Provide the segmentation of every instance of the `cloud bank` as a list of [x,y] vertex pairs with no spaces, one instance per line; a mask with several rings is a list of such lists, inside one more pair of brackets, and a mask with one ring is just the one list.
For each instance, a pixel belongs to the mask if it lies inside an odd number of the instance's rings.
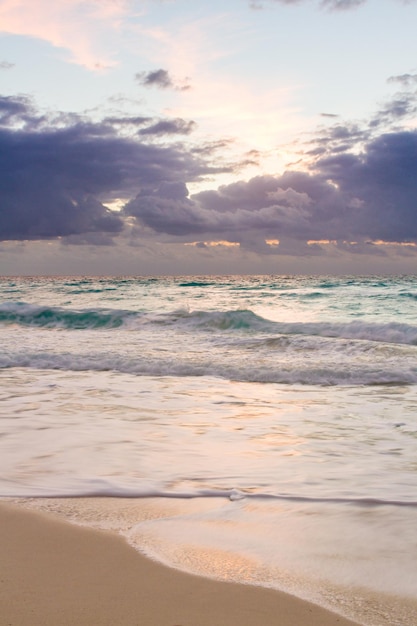
[[156,232],[176,236],[190,236],[203,239],[225,238],[260,252],[269,250],[265,246],[265,239],[277,239],[283,244],[286,240],[302,242],[324,240],[343,242],[387,241],[392,242],[417,242],[417,131],[385,134],[369,143],[360,155],[336,154],[318,161],[314,172],[288,171],[279,176],[260,176],[189,196],[185,185],[179,184],[158,186],[150,193],[141,193],[125,207],[125,211]]
[[[105,203],[119,197],[130,197],[141,189],[145,190],[161,183],[182,180],[193,181],[211,170],[203,159],[192,154],[180,145],[172,146],[158,146],[145,143],[137,139],[120,136],[109,120],[97,124],[75,116],[57,115],[53,118],[37,113],[29,100],[22,98],[2,97],[0,104],[0,240],[50,238],[91,232],[118,233],[123,229],[124,222],[121,216],[105,207]],[[123,118],[116,118],[116,125],[123,125]],[[135,119],[127,118],[126,123],[134,123]]]
[[[220,186],[189,195],[187,185],[216,173],[228,171],[215,158],[211,147],[169,142],[169,134],[191,133],[193,123],[185,120],[162,120],[150,125],[147,116],[106,118],[100,123],[73,115],[47,115],[39,113],[29,99],[0,97],[0,240],[65,239],[92,244],[109,244],[114,236],[144,237],[152,241],[194,243],[204,248],[204,241],[238,242],[242,248],[262,254],[320,254],[324,240],[351,252],[379,253],[378,241],[417,245],[417,130],[391,129],[385,122],[397,117],[394,106],[397,96],[365,126],[336,123],[314,138],[313,145],[308,146],[309,168],[294,167],[278,175],[264,175]],[[119,212],[110,210],[107,204],[124,198],[124,205]],[[130,125],[136,132],[130,138],[118,132]],[[154,135],[162,140],[154,144]]]

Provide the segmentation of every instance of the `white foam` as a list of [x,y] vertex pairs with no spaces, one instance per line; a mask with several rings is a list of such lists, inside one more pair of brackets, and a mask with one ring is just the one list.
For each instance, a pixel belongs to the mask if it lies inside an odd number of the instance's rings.
[[279,589],[326,607],[368,626],[386,626],[415,624],[417,615],[417,598],[415,592],[415,559],[410,547],[415,537],[414,514],[390,507],[372,512],[339,505],[324,508],[318,503],[297,504],[269,501],[230,500],[214,498],[192,500],[151,498],[145,499],[84,498],[67,500],[30,500],[23,504],[65,517],[74,523],[120,532],[133,547],[151,558],[171,567],[220,580],[241,582]]

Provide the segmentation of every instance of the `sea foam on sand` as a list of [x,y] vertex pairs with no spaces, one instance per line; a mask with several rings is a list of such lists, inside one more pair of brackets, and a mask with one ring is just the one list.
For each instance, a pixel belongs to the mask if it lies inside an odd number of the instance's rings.
[[37,624],[44,626],[92,626],[112,626],[117,623],[126,626],[195,626],[260,626],[299,626],[303,624],[314,626],[356,626],[352,622],[316,606],[285,594],[264,588],[215,581],[166,568],[132,550],[121,538],[107,532],[77,527],[37,512],[30,511],[1,502],[0,515],[2,532],[0,542],[1,586],[0,584],[1,623],[22,626]]
[[[221,581],[250,583],[244,586],[244,590],[273,588],[283,590],[315,606],[320,605],[335,612],[337,619],[342,620],[341,615],[367,626],[409,626],[417,622],[417,604],[413,599],[386,593],[380,593],[330,582],[317,574],[318,581],[311,580],[309,557],[305,554],[305,573],[294,574],[294,570],[283,568],[269,568],[247,554],[234,550],[222,541],[222,549],[204,542],[192,530],[193,525],[198,527],[194,517],[208,515],[225,504],[223,498],[193,499],[188,500],[159,498],[130,499],[110,498],[87,498],[49,499],[18,499],[13,502],[26,509],[36,509],[51,516],[56,520],[69,520],[75,524],[119,533],[138,551],[151,558],[153,563],[157,562],[170,566],[177,573],[203,574],[205,578]],[[309,617],[309,622],[274,621],[270,624],[301,624],[314,623]],[[253,619],[249,624],[265,626],[271,622]],[[225,625],[234,624],[236,616],[233,611]],[[302,541],[300,536],[300,562],[302,562]],[[333,621],[328,624],[344,624],[344,621]],[[199,619],[190,624],[204,624]],[[210,530],[216,532],[217,521]],[[182,523],[183,533],[178,533]],[[221,623],[214,620],[209,625]],[[152,625],[165,622],[153,621]],[[317,621],[321,626],[327,622]],[[247,622],[236,622],[241,626]],[[371,572],[373,564],[368,564]]]

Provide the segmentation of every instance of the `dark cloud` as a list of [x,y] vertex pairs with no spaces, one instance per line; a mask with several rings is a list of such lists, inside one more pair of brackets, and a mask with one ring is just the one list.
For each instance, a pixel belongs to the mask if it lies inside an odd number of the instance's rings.
[[380,129],[396,131],[402,126],[408,123],[410,126],[414,126],[414,119],[417,112],[417,90],[407,89],[411,86],[411,82],[403,91],[397,93],[381,107],[371,119],[368,126],[370,130],[376,129],[377,132],[381,132]]
[[397,123],[405,118],[416,115],[417,109],[417,98],[415,94],[404,93],[402,94],[398,94],[379,111],[372,121],[372,125],[374,126],[382,124],[386,125],[391,122]]
[[154,86],[163,89],[173,88],[174,84],[167,70],[161,69],[153,71],[138,73],[136,75],[137,80],[143,85],[148,87],[152,87]]
[[393,130],[398,128],[399,123],[404,124],[408,119],[413,122],[417,111],[417,74],[408,74],[392,76],[388,79],[388,83],[399,84],[402,90],[394,94],[371,119],[369,127],[373,128],[377,128],[381,126]]
[[[319,158],[311,172],[289,171],[279,176],[259,176],[247,181],[241,181],[189,196],[185,184],[156,185],[151,192],[141,193],[125,207],[126,214],[133,216],[143,225],[165,235],[200,240],[214,238],[240,242],[241,246],[263,253],[282,253],[291,249],[293,254],[317,254],[321,246],[306,245],[309,240],[334,240],[341,249],[359,253],[381,253],[381,247],[371,248],[369,242],[380,240],[395,242],[417,242],[417,130],[386,134],[368,142],[361,154],[343,153]],[[266,245],[265,239],[278,239],[281,245],[273,247]]]
[[120,136],[110,122],[94,123],[75,116],[58,114],[48,118],[37,114],[29,100],[22,98],[0,98],[0,111],[3,126],[0,130],[0,239],[28,239],[62,237],[99,233],[118,234],[124,227],[123,215],[108,210],[105,203],[117,198],[134,197],[140,189],[144,193],[158,185],[180,181],[193,181],[210,172],[221,171],[221,167],[211,168],[199,155],[192,155],[184,146],[150,145],[141,140]]
[[[396,93],[382,105],[380,109],[367,120],[352,122],[338,122],[327,126],[322,126],[315,132],[310,141],[304,144],[301,156],[319,157],[321,155],[334,155],[340,153],[359,152],[366,149],[366,146],[380,135],[392,132],[398,132],[408,123],[413,126],[415,117],[417,113],[417,89],[408,89]],[[392,81],[402,83],[403,77],[398,81]],[[331,118],[328,114],[324,117]]]
[[[154,189],[152,194],[139,194],[136,199],[127,205],[126,212],[138,218],[140,222],[158,232],[177,236],[186,235],[200,235],[204,234],[208,237],[225,237],[244,243],[249,239],[261,242],[267,237],[289,236],[304,240],[316,237],[335,205],[335,200],[340,205],[334,187],[305,173],[285,173],[282,177],[262,176],[221,187],[217,190],[204,191],[189,197],[185,186],[160,186]],[[326,214],[326,220],[322,219],[320,225],[313,223],[319,214]]]
[[[0,109],[3,125],[0,129],[0,240],[63,237],[72,244],[106,245],[130,223],[132,236],[158,238],[163,241],[194,242],[225,240],[239,243],[241,247],[262,254],[318,255],[323,252],[320,240],[331,240],[336,249],[357,254],[381,254],[381,247],[371,243],[380,240],[403,243],[417,243],[417,130],[378,131],[384,125],[337,123],[321,131],[308,146],[309,166],[297,164],[281,175],[265,175],[190,194],[186,185],[218,172],[237,171],[221,164],[217,151],[223,151],[229,143],[222,141],[189,149],[181,144],[162,143],[164,134],[171,132],[161,124],[174,122],[175,134],[183,125],[193,124],[184,120],[161,120],[150,126],[136,129],[149,121],[144,117],[110,117],[95,123],[75,115],[41,116],[25,98],[1,98]],[[128,199],[121,212],[111,212],[105,204],[120,197]],[[395,117],[393,99],[386,107],[384,115]],[[127,126],[131,127],[132,138],[121,135]],[[259,155],[255,152],[243,156],[256,161]],[[279,245],[268,245],[265,240],[279,240]]]
[[328,139],[336,141],[340,141],[341,140],[345,142],[347,141],[352,142],[352,141],[356,142],[358,139],[363,138],[364,133],[362,129],[355,124],[338,124],[332,127],[331,127],[328,133]]
[[[234,141],[230,139],[222,139],[220,140],[212,141],[201,144],[192,148],[192,153],[205,156],[210,156],[214,155],[217,151],[223,151],[229,148]],[[255,153],[259,154],[256,150]]]
[[384,134],[371,142],[363,155],[335,156],[322,160],[319,164],[322,176],[326,176],[338,185],[340,194],[357,198],[359,210],[354,213],[355,221],[352,225],[353,232],[359,236],[390,241],[407,242],[417,242],[417,131],[403,131],[401,132]]
[[166,233],[177,236],[192,233],[206,232],[210,229],[206,213],[200,210],[199,206],[188,198],[188,191],[186,185],[181,182],[164,182],[150,190],[145,190],[139,193],[136,198],[127,204],[124,212],[139,219],[140,223],[151,228],[158,233]]
[[29,99],[23,96],[13,97],[0,96],[0,127],[8,127],[16,125],[35,128],[41,124],[44,119],[42,115],[37,115]]
[[114,116],[112,117],[108,117],[103,120],[103,122],[111,125],[118,126],[126,126],[133,127],[142,126],[147,123],[151,121],[152,118],[145,116]]
[[25,100],[19,98],[5,97],[0,97],[0,125],[9,125],[15,120],[22,119],[23,116],[27,116],[27,105]]
[[140,135],[151,135],[155,136],[179,134],[187,135],[191,133],[197,125],[193,120],[188,121],[180,118],[173,119],[161,120],[152,125],[142,129],[139,132]]
[[11,69],[16,65],[13,63],[11,63],[7,61],[0,61],[0,70],[7,70]]
[[[361,149],[371,138],[374,132],[369,123],[344,122],[346,123],[337,123],[329,126],[321,127],[313,135],[311,140],[304,144],[300,153],[302,160],[307,156],[316,157],[327,154],[330,155],[342,152],[357,151]],[[375,125],[382,123],[382,117]]]
[[173,79],[167,70],[162,69],[146,72],[140,72],[135,75],[136,80],[142,85],[146,87],[155,87],[161,89],[172,89],[178,91],[184,91],[190,89],[190,86],[187,79],[181,82],[179,82]]

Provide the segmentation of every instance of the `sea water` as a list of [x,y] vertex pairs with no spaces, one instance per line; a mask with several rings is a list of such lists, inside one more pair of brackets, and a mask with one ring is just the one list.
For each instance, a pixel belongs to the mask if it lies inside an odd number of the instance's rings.
[[55,512],[75,521],[122,532],[134,547],[169,565],[200,574],[279,588],[322,604],[369,625],[417,625],[417,277],[234,277],[4,278],[0,279],[0,495]]

